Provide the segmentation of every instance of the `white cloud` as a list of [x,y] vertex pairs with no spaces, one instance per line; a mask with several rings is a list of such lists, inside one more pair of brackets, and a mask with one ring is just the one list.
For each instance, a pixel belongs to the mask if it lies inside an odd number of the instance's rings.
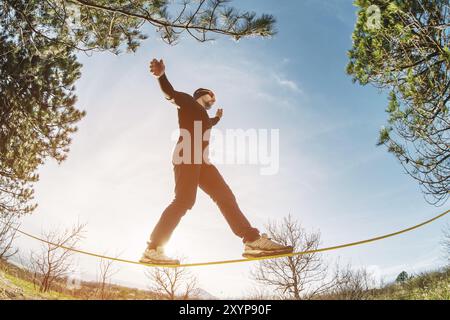
[[286,88],[294,92],[298,93],[302,93],[302,91],[297,83],[291,80],[281,78],[280,76],[274,74],[273,76],[279,86]]

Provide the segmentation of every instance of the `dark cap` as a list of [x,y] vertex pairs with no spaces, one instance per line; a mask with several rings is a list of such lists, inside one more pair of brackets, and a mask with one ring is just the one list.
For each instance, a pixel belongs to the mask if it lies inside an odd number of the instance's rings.
[[206,94],[210,94],[212,91],[208,89],[204,88],[200,88],[196,90],[193,95],[194,99],[196,100],[202,96]]

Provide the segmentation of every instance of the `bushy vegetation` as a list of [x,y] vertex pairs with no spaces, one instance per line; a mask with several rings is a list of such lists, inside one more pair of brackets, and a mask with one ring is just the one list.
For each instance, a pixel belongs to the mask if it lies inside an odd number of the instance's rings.
[[441,270],[428,272],[423,272],[411,277],[406,280],[393,283],[373,292],[372,294],[372,298],[377,299],[400,300],[450,300],[450,267],[446,267]]
[[[427,272],[423,272],[407,277],[401,277],[401,281],[397,279],[395,282],[387,284],[378,289],[367,289],[354,295],[354,287],[344,290],[333,291],[314,298],[321,300],[347,300],[351,299],[360,300],[450,300],[450,266],[439,270]],[[65,285],[66,281],[59,281],[53,286],[51,290],[45,293],[39,292],[39,288],[33,281],[33,275],[28,271],[6,262],[0,262],[0,299],[99,299],[98,292],[100,284],[95,282],[81,282],[79,288],[75,290],[70,290]],[[156,293],[150,291],[111,284],[108,287],[108,299],[115,300],[133,300],[137,299],[142,300],[165,299]],[[264,300],[275,298],[265,294],[257,296],[247,297],[248,298]]]
[[[68,288],[67,283],[67,279],[59,279],[53,283],[51,289],[44,293],[39,291],[39,282],[33,273],[8,262],[0,261],[0,299],[84,299],[91,299],[96,300],[101,298],[100,292],[101,283],[83,281],[78,284],[77,288],[73,289]],[[160,299],[159,295],[149,291],[112,284],[108,284],[107,293],[108,291],[107,299],[114,300],[139,300]]]

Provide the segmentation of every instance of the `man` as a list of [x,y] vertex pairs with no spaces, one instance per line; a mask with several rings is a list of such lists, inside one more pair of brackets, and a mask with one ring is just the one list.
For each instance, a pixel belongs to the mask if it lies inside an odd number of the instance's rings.
[[[167,264],[176,265],[180,263],[177,259],[173,259],[164,255],[164,246],[168,241],[172,233],[185,213],[193,207],[196,197],[197,187],[199,187],[215,201],[233,232],[242,239],[245,245],[243,257],[256,257],[289,253],[293,252],[293,247],[281,245],[273,241],[264,234],[260,235],[259,230],[251,226],[249,222],[239,208],[234,195],[215,166],[209,162],[208,156],[209,138],[209,131],[221,118],[224,110],[218,109],[215,117],[210,118],[207,112],[216,101],[214,93],[210,89],[201,88],[197,89],[192,96],[183,92],[175,91],[166,77],[164,61],[153,59],[150,63],[150,71],[158,80],[166,99],[171,101],[177,108],[180,135],[172,157],[172,161],[175,179],[175,196],[172,202],[164,211],[150,236],[150,240],[140,262],[151,264]],[[200,133],[200,148],[198,141]]]

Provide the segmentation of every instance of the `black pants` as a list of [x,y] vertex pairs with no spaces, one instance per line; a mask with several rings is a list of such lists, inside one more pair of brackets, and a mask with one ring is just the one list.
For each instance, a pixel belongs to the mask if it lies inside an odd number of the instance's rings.
[[175,197],[169,206],[165,209],[151,234],[149,248],[155,248],[158,246],[162,246],[168,242],[171,235],[178,224],[187,211],[193,207],[196,199],[197,188],[198,186],[215,201],[231,229],[238,237],[242,238],[243,242],[256,240],[259,236],[259,229],[253,228],[239,208],[234,195],[215,166],[211,164],[202,163],[204,164],[178,164],[174,165],[175,187]]

